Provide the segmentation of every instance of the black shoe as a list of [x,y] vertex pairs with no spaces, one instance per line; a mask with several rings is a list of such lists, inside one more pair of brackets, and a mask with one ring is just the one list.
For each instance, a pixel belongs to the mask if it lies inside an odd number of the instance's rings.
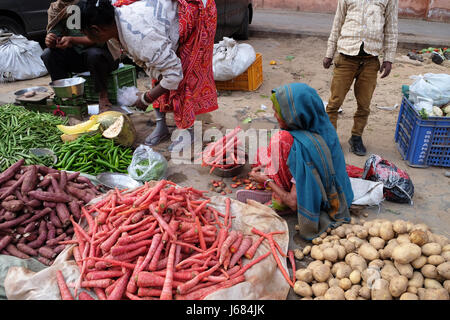
[[350,151],[359,156],[365,156],[366,154],[366,149],[364,145],[363,144],[362,139],[360,136],[356,136],[352,135],[348,142],[349,142],[350,146],[351,146]]

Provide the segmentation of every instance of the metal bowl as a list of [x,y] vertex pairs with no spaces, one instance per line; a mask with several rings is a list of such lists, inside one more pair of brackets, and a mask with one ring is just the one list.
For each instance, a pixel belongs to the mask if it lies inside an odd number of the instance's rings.
[[47,88],[39,86],[35,86],[37,87],[32,87],[20,90],[15,92],[14,94],[17,96],[21,96],[26,93],[31,91],[40,92],[46,92],[48,91]]
[[48,84],[50,85],[54,91],[56,96],[60,98],[70,98],[80,96],[84,94],[84,84],[86,80],[81,77],[75,77],[71,78],[56,80]]

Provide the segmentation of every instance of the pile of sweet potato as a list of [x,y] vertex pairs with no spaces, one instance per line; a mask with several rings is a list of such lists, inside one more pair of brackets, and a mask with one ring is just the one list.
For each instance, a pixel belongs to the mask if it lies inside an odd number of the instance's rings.
[[70,217],[78,221],[81,216],[81,207],[102,193],[87,178],[80,176],[79,172],[69,173],[40,165],[24,166],[24,160],[22,159],[11,166],[0,175],[0,254],[12,255],[24,259],[32,257],[47,265],[51,265],[54,259],[65,247],[64,241],[71,240],[74,232]]

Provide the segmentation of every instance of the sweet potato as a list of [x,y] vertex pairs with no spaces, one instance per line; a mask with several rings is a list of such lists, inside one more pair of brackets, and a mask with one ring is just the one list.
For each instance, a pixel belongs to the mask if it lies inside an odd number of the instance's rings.
[[[37,208],[41,206],[42,204],[42,202],[36,199],[33,199],[26,202],[26,205],[33,208]],[[46,207],[45,205],[44,207]]]
[[26,259],[30,258],[30,256],[21,251],[15,246],[12,244],[8,244],[5,249],[11,255],[22,259]]
[[16,189],[20,187],[25,177],[23,174],[18,180],[5,191],[4,191],[0,197],[0,200],[3,200],[10,195],[14,193]]
[[21,159],[12,165],[2,173],[0,175],[0,184],[2,184],[7,181],[11,179],[16,173],[24,163],[26,161],[23,159]]
[[27,254],[31,256],[36,256],[38,255],[38,251],[28,246],[27,244],[23,243],[18,243],[16,247],[21,251],[26,254]]
[[43,206],[47,208],[56,208],[56,203],[54,202],[43,201]]
[[37,169],[34,165],[30,165],[32,166],[29,166],[29,170],[24,174],[24,178],[23,182],[21,186],[21,190],[22,194],[27,194],[27,193],[35,188],[38,182]]
[[27,220],[22,223],[23,224],[28,224],[31,222],[36,221],[42,218],[47,215],[53,211],[51,208],[44,208],[43,210],[35,211],[33,216]]
[[76,201],[70,201],[69,204],[69,210],[70,212],[74,217],[77,222],[81,217],[81,211],[79,203]]
[[38,253],[42,256],[49,259],[52,259],[56,257],[56,253],[54,253],[52,249],[46,246],[43,246],[38,249]]
[[65,203],[57,203],[56,208],[56,213],[58,217],[62,224],[63,229],[69,225],[70,225],[70,214]]
[[1,251],[9,245],[13,239],[14,238],[10,235],[5,235],[1,238],[0,239],[0,251]]
[[10,211],[6,211],[5,213],[4,211],[3,218],[4,220],[9,221],[16,219],[17,217],[16,213]]
[[40,191],[30,191],[28,195],[38,200],[45,201],[63,203],[69,202],[70,200],[69,196],[65,194],[59,194],[50,192]]
[[25,213],[27,214],[22,214],[22,215],[16,218],[16,219],[1,223],[0,225],[0,229],[5,229],[14,227],[20,224],[24,221],[28,219],[31,215],[30,213]]

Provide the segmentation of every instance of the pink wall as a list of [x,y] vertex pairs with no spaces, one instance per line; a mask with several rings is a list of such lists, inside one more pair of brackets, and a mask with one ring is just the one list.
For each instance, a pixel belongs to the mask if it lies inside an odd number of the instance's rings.
[[[399,0],[399,16],[405,18],[428,19],[426,20],[450,22],[450,0]],[[308,12],[331,13],[335,12],[338,0],[254,0],[254,5],[258,8],[266,8],[285,9]]]

